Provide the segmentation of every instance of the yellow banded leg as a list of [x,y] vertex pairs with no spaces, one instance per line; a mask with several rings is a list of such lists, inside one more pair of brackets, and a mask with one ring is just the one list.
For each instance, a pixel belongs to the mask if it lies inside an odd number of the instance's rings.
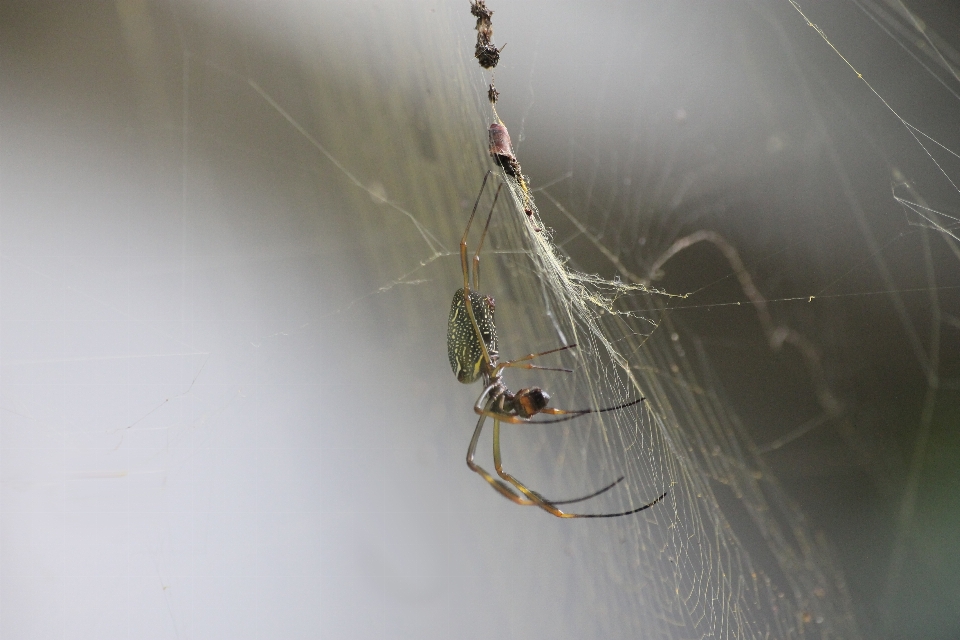
[[543,500],[541,496],[528,488],[511,475],[505,472],[502,467],[502,462],[499,438],[500,432],[500,420],[494,417],[493,436],[493,449],[495,468],[499,476],[510,483],[530,499],[528,500],[555,516],[563,518],[578,517],[576,514],[567,514],[561,511],[551,504]]
[[[609,518],[630,515],[648,509],[661,501],[666,496],[666,492],[649,503],[629,510],[606,514],[583,514],[567,513],[558,509],[551,503],[546,500],[536,492],[528,488],[511,475],[505,472],[502,467],[502,459],[499,440],[500,420],[494,417],[493,440],[495,468],[499,476],[510,483],[530,499],[532,503],[555,516],[562,518]],[[610,486],[588,497],[602,493],[616,484],[623,479],[622,477]]]
[[493,477],[485,470],[474,462],[474,457],[483,425],[486,419],[486,415],[481,415],[479,419],[468,449],[466,460],[467,466],[473,471],[482,477],[497,491],[502,495],[513,502],[520,505],[527,506],[534,504],[532,500],[525,499],[512,490],[506,483]]

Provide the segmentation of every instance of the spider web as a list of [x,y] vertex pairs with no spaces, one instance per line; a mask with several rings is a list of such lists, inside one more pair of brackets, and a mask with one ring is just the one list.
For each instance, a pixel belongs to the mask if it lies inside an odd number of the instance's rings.
[[[604,407],[646,398],[640,405],[551,427],[504,429],[506,464],[532,486],[558,498],[585,492],[623,474],[623,484],[581,507],[590,513],[629,509],[667,491],[664,503],[637,516],[558,532],[552,522],[536,525],[534,548],[559,534],[572,553],[550,593],[553,602],[574,599],[576,611],[565,632],[582,637],[858,637],[855,606],[833,551],[782,485],[768,452],[786,450],[806,433],[832,425],[855,456],[873,456],[854,424],[857,414],[829,366],[815,322],[785,305],[837,296],[842,310],[860,296],[854,275],[871,269],[880,278],[874,291],[893,300],[905,337],[929,377],[940,367],[936,356],[943,315],[934,303],[933,336],[921,337],[906,303],[889,254],[890,231],[869,216],[845,173],[849,167],[829,140],[823,147],[868,251],[852,262],[826,259],[820,283],[757,285],[758,272],[786,251],[789,264],[807,245],[785,241],[770,229],[751,261],[711,224],[742,240],[744,230],[722,225],[723,215],[752,204],[748,197],[732,198],[723,181],[746,178],[719,158],[700,158],[694,146],[711,120],[692,126],[695,98],[670,115],[687,130],[675,137],[651,135],[641,117],[633,123],[626,157],[608,162],[605,149],[623,123],[604,133],[601,117],[586,134],[574,135],[567,163],[536,162],[534,115],[508,106],[532,80],[513,81],[503,61],[497,78],[501,114],[517,136],[518,152],[530,173],[561,176],[560,183],[528,194],[504,175],[514,201],[499,205],[483,259],[483,291],[495,296],[504,357],[576,343],[578,349],[550,359],[574,374],[507,374],[511,387],[541,383],[563,408]],[[336,45],[376,59],[406,60],[391,79],[360,73],[346,85],[316,62],[307,64],[306,102],[285,100],[259,74],[239,73],[196,54],[192,69],[206,68],[250,90],[306,143],[304,154],[319,153],[345,185],[343,212],[360,235],[367,268],[378,282],[375,313],[401,319],[411,332],[426,309],[441,309],[460,278],[455,243],[488,160],[483,132],[493,116],[485,102],[487,76],[474,71],[462,14],[451,4],[431,23],[413,5],[373,21],[392,34],[374,53],[340,41]],[[772,351],[797,358],[784,366],[804,380],[792,390],[811,398],[804,411],[792,406],[762,428],[744,423],[728,396],[701,316],[732,305],[756,325],[749,331]],[[935,302],[948,293],[937,279],[932,242],[955,252],[953,216],[928,202],[903,167],[951,182],[949,146],[904,119],[871,83],[872,97],[899,120],[915,146],[879,153],[893,169],[883,196],[903,207],[900,232],[918,238],[925,274],[921,289]],[[792,46],[782,63],[798,75],[814,128],[829,139],[832,134],[806,66],[837,61],[829,55],[801,61],[791,56],[818,56],[810,38],[854,72],[830,98],[868,108],[844,92],[865,79],[824,28],[815,26],[800,4],[752,6],[752,20],[767,24],[772,42]],[[912,463],[908,466],[883,603],[894,602],[932,418],[936,384],[930,384]],[[664,279],[693,249],[711,245],[723,257],[705,279],[694,265],[679,283]],[[544,631],[542,619],[524,633],[523,613],[494,595],[516,636]],[[909,28],[907,17],[863,4],[864,16]],[[768,154],[780,152],[801,131],[772,133],[763,143]],[[333,41],[308,46],[306,60],[329,60]],[[535,38],[511,38],[508,60],[521,58]],[[455,423],[469,423],[472,390],[453,414]],[[580,23],[570,35],[556,35],[575,59]],[[334,313],[350,313],[359,299],[333,305]],[[543,101],[562,106],[568,86]],[[585,189],[574,188],[584,166],[590,177]],[[500,11],[498,25],[510,25],[509,11]],[[882,149],[885,141],[865,134],[869,143]],[[776,198],[762,214],[776,217]],[[920,150],[920,161],[900,154]],[[403,58],[413,42],[418,55]],[[498,553],[484,542],[482,555]],[[790,272],[778,264],[772,274]],[[902,34],[893,43],[909,45]]]

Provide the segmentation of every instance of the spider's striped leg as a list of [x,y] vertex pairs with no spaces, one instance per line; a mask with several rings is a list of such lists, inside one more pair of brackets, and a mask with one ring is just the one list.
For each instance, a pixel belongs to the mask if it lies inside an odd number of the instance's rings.
[[638,399],[627,403],[600,409],[566,410],[551,408],[543,408],[539,413],[550,415],[561,415],[565,417],[555,419],[538,421],[532,424],[550,424],[567,421],[591,413],[600,413],[619,410],[644,402],[645,398],[642,397]]
[[460,242],[460,255],[464,281],[464,289],[469,292],[469,269],[467,257],[467,239],[469,231],[476,213],[476,211],[486,183],[492,172],[488,170],[482,182],[481,188],[474,205],[471,214]]
[[572,372],[572,370],[563,368],[549,368],[525,363],[535,358],[565,350],[576,348],[576,344],[565,345],[565,346],[538,353],[531,353],[507,362],[499,363],[496,368],[493,375],[499,374],[502,369],[509,367],[517,368],[534,369],[550,370],[566,372]]
[[[471,293],[467,252],[467,237],[486,183],[492,172],[488,171],[485,176],[460,243],[460,255],[464,284],[463,289],[464,305],[475,336],[479,344],[482,360],[486,365],[483,370],[492,369],[495,363],[476,318],[473,307],[473,297]],[[479,254],[489,226],[497,199],[503,185],[501,183],[497,190],[480,239],[473,261],[473,270],[474,290],[479,291]],[[492,312],[489,321],[492,326]],[[495,329],[491,328],[494,334]]]
[[499,439],[500,425],[500,419],[494,417],[493,439],[495,468],[499,476],[509,482],[540,508],[557,517],[564,518],[604,518],[624,516],[642,511],[656,504],[665,497],[666,492],[650,503],[627,511],[605,514],[577,514],[563,512],[536,492],[530,489],[521,483],[514,477],[503,470]]
[[[489,387],[481,396],[478,406],[480,417],[468,450],[466,461],[469,468],[482,477],[502,495],[517,504],[527,506],[536,504],[533,500],[525,499],[519,495],[504,482],[493,477],[484,469],[474,462],[475,453],[482,428],[487,416],[492,415],[491,411],[494,401],[489,401],[481,409],[479,404],[489,392]],[[578,498],[562,500],[550,500],[541,496],[541,500],[553,504],[570,504],[586,500],[597,496],[611,489],[624,479],[623,475],[615,481],[595,492]],[[496,420],[495,424],[500,423]]]
[[496,190],[492,205],[489,213],[476,251],[473,260],[473,270],[474,290],[479,292],[480,286],[480,259],[479,255],[488,230],[496,203],[503,185],[502,181]]
[[475,454],[478,442],[486,416],[482,414],[479,419],[469,446],[466,458],[467,466],[473,471],[482,477],[496,490],[502,495],[516,504],[528,506],[534,504],[531,500],[523,498],[502,481],[492,477],[488,472],[474,462]]

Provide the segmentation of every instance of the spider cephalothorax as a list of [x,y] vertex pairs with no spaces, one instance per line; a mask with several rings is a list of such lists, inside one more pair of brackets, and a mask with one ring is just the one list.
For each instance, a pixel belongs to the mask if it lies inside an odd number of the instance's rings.
[[538,387],[528,388],[523,388],[514,393],[503,387],[504,392],[500,398],[497,408],[507,413],[511,413],[522,418],[530,418],[546,409],[550,399],[549,393]]

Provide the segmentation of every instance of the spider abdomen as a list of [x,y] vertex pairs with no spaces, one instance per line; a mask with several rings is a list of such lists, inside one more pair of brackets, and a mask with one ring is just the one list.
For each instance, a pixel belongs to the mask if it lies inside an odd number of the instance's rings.
[[[451,367],[459,382],[466,384],[474,383],[481,375],[484,360],[483,351],[465,304],[464,288],[460,288],[453,296],[448,323],[447,343],[448,355]],[[495,359],[497,351],[497,338],[494,320],[495,304],[493,298],[471,290],[469,295],[476,324],[491,359]]]

